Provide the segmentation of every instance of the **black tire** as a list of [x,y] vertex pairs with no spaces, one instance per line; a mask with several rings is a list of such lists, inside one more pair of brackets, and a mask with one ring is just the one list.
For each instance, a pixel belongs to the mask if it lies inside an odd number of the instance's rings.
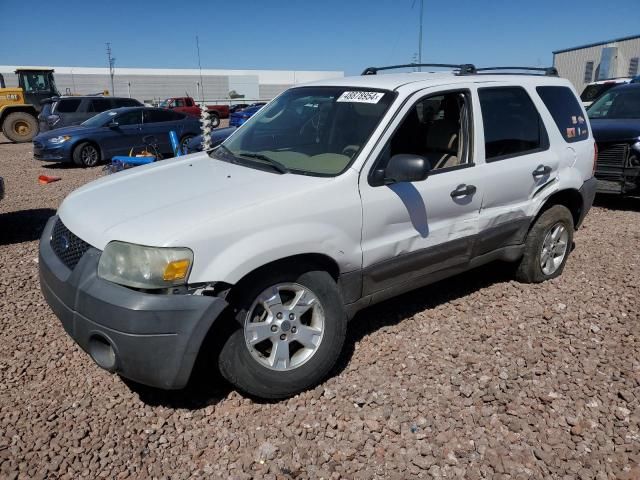
[[7,115],[2,124],[2,130],[5,136],[12,141],[17,143],[30,142],[39,133],[39,127],[37,119],[31,114],[24,112],[14,112]]
[[217,128],[220,124],[220,118],[218,113],[213,111],[209,112],[210,115],[211,125],[212,128]]
[[[219,354],[218,363],[221,374],[240,391],[255,397],[266,399],[279,399],[288,397],[312,387],[321,382],[331,370],[340,356],[346,333],[347,317],[343,307],[343,301],[335,281],[326,271],[308,271],[303,273],[269,272],[255,279],[235,300],[231,300],[236,312],[234,325],[235,331],[228,337]],[[309,359],[296,368],[280,371],[268,368],[262,364],[251,354],[245,341],[244,324],[249,309],[256,298],[268,287],[284,282],[295,282],[312,292],[319,301],[324,313],[324,331],[323,336],[314,353]]]
[[72,156],[74,163],[79,166],[88,167],[95,167],[101,160],[100,149],[94,144],[90,142],[82,142],[74,148]]
[[[518,265],[516,272],[516,279],[521,282],[526,283],[539,283],[557,277],[562,273],[573,246],[574,224],[573,218],[571,213],[564,205],[555,205],[542,213],[536,221],[529,232],[526,240],[524,254]],[[548,274],[544,272],[541,264],[541,257],[543,250],[543,243],[549,232],[559,224],[565,227],[568,234],[568,238],[564,257],[558,267],[552,273]]]

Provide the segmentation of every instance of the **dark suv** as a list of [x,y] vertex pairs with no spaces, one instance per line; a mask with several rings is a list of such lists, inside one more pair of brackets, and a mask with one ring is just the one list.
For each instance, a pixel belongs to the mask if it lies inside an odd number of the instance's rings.
[[70,96],[66,97],[54,97],[44,102],[42,110],[38,117],[39,122],[40,132],[48,131],[62,127],[79,124],[101,112],[121,107],[126,107],[143,106],[139,101],[130,98],[110,97],[82,96]]

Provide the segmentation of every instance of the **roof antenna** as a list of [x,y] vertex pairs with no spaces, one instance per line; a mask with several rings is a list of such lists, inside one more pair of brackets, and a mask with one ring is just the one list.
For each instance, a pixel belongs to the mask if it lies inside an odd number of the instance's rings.
[[[418,59],[417,63],[420,64],[422,63],[422,48],[423,40],[422,42],[423,34],[423,20],[424,4],[424,0],[420,0],[420,6],[419,27],[418,50]],[[412,10],[415,5],[416,0],[413,0],[412,7]],[[421,67],[418,67],[418,71],[421,71]]]
[[200,85],[201,101],[203,105],[204,103],[204,87],[202,75],[201,60],[200,55],[199,42],[199,38],[197,34],[196,36],[197,55],[198,57],[199,74],[200,80]]

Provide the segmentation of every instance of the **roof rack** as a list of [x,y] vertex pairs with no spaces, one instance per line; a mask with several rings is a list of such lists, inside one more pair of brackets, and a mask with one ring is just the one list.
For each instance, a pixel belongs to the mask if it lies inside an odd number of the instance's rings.
[[[532,75],[532,73],[525,73],[528,72],[539,72],[546,76],[559,76],[556,67],[516,67],[510,66],[512,67],[492,67],[480,68],[476,69],[476,73],[508,74]],[[523,72],[521,73],[517,73],[511,72],[514,70]]]
[[434,64],[412,63],[410,64],[397,65],[380,67],[369,67],[364,70],[361,75],[376,75],[378,71],[406,68],[423,67],[432,67],[456,69],[458,70],[457,75],[467,75],[476,73],[476,67],[472,64]]

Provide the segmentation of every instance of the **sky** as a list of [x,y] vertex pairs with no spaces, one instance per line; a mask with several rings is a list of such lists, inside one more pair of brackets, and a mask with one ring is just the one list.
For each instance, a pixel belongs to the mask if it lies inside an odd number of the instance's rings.
[[[199,37],[202,68],[313,70],[337,70],[357,75],[366,67],[410,62],[418,50],[419,0],[325,0],[321,1],[245,0],[180,0],[78,1],[74,0],[23,2],[12,0],[0,0],[0,64],[107,67],[105,42],[111,42],[116,67],[198,68],[195,35]],[[629,1],[472,0],[424,1],[423,63],[473,63],[479,66],[519,65],[546,66],[553,64],[551,51],[640,33],[636,14],[629,14]]]

